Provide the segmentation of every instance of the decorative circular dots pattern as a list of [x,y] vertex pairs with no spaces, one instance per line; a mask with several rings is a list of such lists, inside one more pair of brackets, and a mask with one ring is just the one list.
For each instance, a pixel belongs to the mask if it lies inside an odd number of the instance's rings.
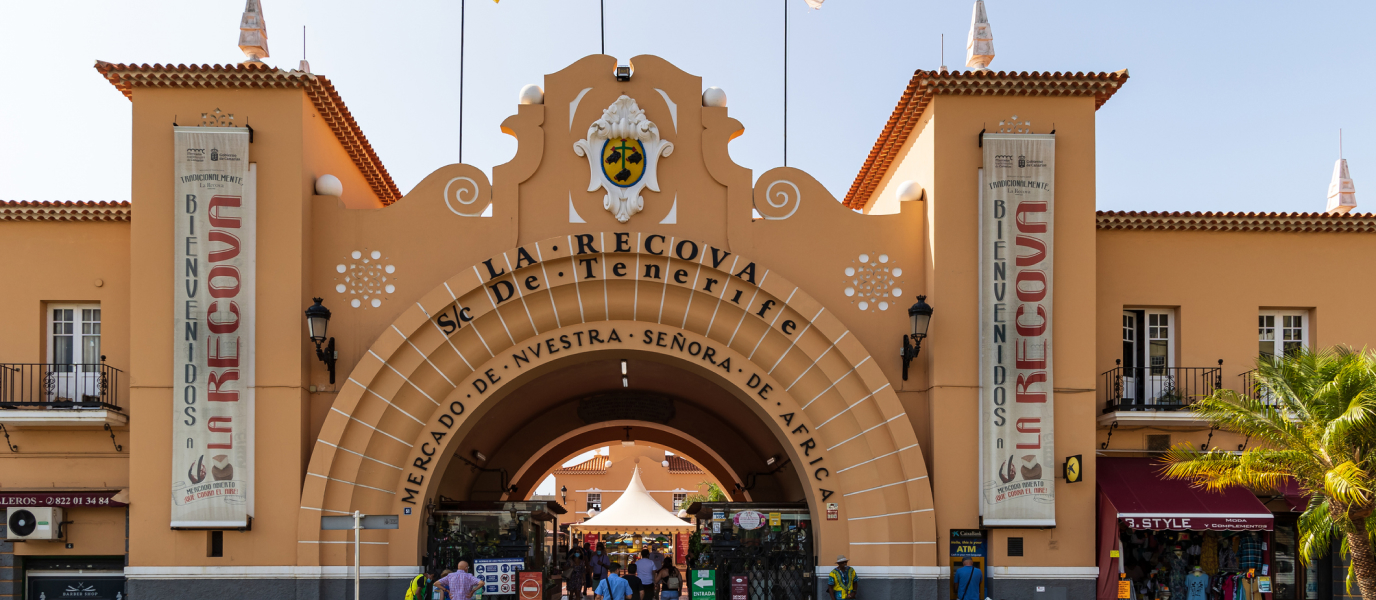
[[335,292],[350,296],[349,305],[354,308],[379,308],[388,295],[396,292],[396,265],[388,264],[388,260],[379,250],[353,250],[349,255],[351,261],[336,265],[336,272],[342,276],[336,278]]
[[886,311],[891,308],[890,298],[902,298],[903,291],[899,284],[903,269],[893,265],[892,257],[885,253],[870,252],[859,254],[850,266],[845,267],[843,271],[845,278],[843,292],[859,310],[869,312]]

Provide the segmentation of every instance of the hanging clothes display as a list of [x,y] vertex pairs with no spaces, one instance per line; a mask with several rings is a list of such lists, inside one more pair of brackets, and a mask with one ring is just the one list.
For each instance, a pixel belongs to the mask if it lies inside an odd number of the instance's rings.
[[[1260,593],[1256,577],[1266,573],[1266,532],[1136,530],[1121,524],[1117,535],[1120,560],[1117,570],[1129,580],[1130,597],[1134,600],[1267,600],[1269,594]],[[1247,578],[1248,569],[1255,569],[1252,578]]]
[[1204,532],[1200,555],[1200,564],[1202,569],[1205,574],[1211,577],[1216,576],[1219,570],[1219,561],[1217,537],[1214,531]]

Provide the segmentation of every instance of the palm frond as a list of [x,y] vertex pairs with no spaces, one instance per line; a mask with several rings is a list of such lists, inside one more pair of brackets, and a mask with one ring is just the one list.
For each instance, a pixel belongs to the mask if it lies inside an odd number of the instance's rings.
[[1346,506],[1366,506],[1370,501],[1372,491],[1371,486],[1370,475],[1355,464],[1349,461],[1335,466],[1326,473],[1324,484],[1324,493],[1329,497]]
[[1306,510],[1299,516],[1297,524],[1300,532],[1299,547],[1299,556],[1306,565],[1328,555],[1332,547],[1332,542],[1335,535],[1341,535],[1337,525],[1332,519],[1328,501],[1322,496],[1312,496]]

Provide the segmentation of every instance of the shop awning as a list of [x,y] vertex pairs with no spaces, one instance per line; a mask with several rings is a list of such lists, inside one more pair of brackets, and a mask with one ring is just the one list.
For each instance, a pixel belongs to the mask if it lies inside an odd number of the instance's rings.
[[694,525],[686,522],[674,515],[652,498],[643,484],[637,467],[634,472],[625,492],[614,502],[604,510],[585,522],[569,526],[570,532],[604,534],[616,533],[637,534],[649,534],[689,532],[695,529]]
[[1162,464],[1156,458],[1097,458],[1097,482],[1104,499],[1111,504],[1100,509],[1116,511],[1118,520],[1130,528],[1146,530],[1247,531],[1270,530],[1274,527],[1272,514],[1251,491],[1243,488],[1231,488],[1221,492],[1213,492],[1194,487],[1189,481],[1165,478],[1161,473]]
[[1276,491],[1283,495],[1284,499],[1291,508],[1291,512],[1304,512],[1308,508],[1310,497],[1293,479],[1287,478],[1278,488]]

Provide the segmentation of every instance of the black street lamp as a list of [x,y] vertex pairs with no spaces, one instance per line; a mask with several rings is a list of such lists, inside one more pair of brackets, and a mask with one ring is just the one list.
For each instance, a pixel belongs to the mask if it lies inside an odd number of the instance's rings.
[[911,333],[903,335],[903,347],[902,351],[903,365],[902,377],[905,382],[908,378],[908,371],[910,363],[917,358],[920,352],[920,344],[927,334],[933,312],[933,308],[925,302],[925,295],[918,295],[916,303],[909,308],[908,313],[910,320],[910,327]]
[[305,310],[305,315],[307,319],[310,339],[315,343],[316,347],[317,358],[326,364],[330,377],[330,383],[335,384],[335,367],[337,356],[334,338],[330,337],[326,346],[322,349],[321,344],[326,341],[328,325],[331,315],[330,310],[323,306],[321,298],[314,298],[314,304]]
[[567,486],[561,486],[560,492],[561,494],[561,504],[567,506]]

